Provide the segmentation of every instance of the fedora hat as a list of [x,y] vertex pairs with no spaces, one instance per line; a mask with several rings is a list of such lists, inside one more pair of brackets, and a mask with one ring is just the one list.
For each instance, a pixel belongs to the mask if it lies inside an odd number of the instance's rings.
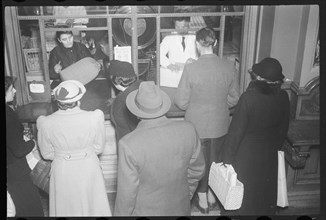
[[70,103],[75,102],[80,100],[85,93],[86,91],[86,89],[82,83],[76,80],[69,80],[61,82],[57,87],[56,86],[53,90],[54,94],[56,100],[63,103]]
[[131,113],[141,118],[156,118],[161,116],[165,114],[169,110],[171,105],[171,101],[168,95],[159,88],[159,86],[155,85],[154,81],[145,81],[140,83],[139,89],[133,91],[133,92],[129,93],[126,99],[126,104]]
[[264,58],[261,62],[258,63],[253,65],[252,70],[255,74],[269,81],[280,81],[284,79],[284,76],[282,72],[282,67],[279,61],[276,59],[269,57],[268,58]]

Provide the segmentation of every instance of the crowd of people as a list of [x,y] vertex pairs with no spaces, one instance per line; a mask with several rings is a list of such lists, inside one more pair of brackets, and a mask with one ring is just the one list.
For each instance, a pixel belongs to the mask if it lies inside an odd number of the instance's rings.
[[[213,29],[206,27],[196,32],[194,42],[198,56],[185,63],[173,100],[153,81],[144,81],[138,80],[131,63],[115,60],[111,61],[108,69],[112,83],[119,92],[111,106],[110,119],[115,127],[118,153],[118,171],[116,200],[112,213],[106,192],[104,179],[98,157],[103,151],[105,144],[104,114],[101,110],[85,111],[80,108],[80,101],[86,90],[83,84],[75,80],[60,81],[58,75],[63,68],[90,54],[86,47],[73,42],[72,32],[57,32],[57,39],[61,44],[51,52],[49,64],[51,78],[58,80],[53,92],[58,108],[54,113],[37,118],[37,140],[23,141],[23,129],[14,110],[10,105],[15,94],[13,77],[6,77],[5,83],[6,93],[7,189],[15,207],[16,216],[44,216],[37,189],[33,184],[29,175],[30,171],[25,156],[38,146],[43,158],[51,161],[49,200],[49,216],[190,216],[192,200],[203,214],[207,214],[218,202],[208,183],[209,168],[213,161],[233,165],[239,179],[244,185],[244,196],[241,208],[232,212],[221,209],[222,215],[248,215],[275,214],[277,189],[277,152],[285,138],[289,122],[289,99],[287,93],[280,88],[284,78],[282,67],[278,60],[268,57],[253,65],[249,73],[252,79],[246,91],[240,95],[234,64],[213,54],[217,40]],[[174,120],[165,116],[173,104],[185,111],[184,120]],[[229,108],[236,107],[231,118]],[[166,64],[167,68],[174,68],[172,64]]]

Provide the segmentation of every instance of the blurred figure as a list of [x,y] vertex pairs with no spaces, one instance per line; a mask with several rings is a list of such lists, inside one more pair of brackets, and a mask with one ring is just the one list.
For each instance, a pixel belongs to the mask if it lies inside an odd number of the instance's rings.
[[85,45],[79,42],[74,42],[74,37],[72,31],[56,31],[56,38],[58,45],[50,52],[49,61],[49,69],[50,79],[54,81],[51,84],[51,89],[55,88],[61,81],[60,76],[61,69],[62,70],[76,62],[86,57],[92,57],[90,52]]
[[7,217],[15,217],[16,213],[16,211],[15,206],[11,197],[7,189]]
[[85,6],[54,6],[53,9],[53,15],[56,16],[60,17],[61,16],[80,16],[80,18],[56,18],[55,25],[66,25],[70,27],[71,27],[74,25],[84,25],[88,23],[89,19],[84,17],[87,13]]
[[223,141],[228,129],[230,118],[229,108],[235,105],[239,97],[239,85],[236,79],[236,70],[233,64],[229,61],[220,58],[212,52],[216,42],[215,32],[210,28],[203,28],[196,33],[196,45],[200,55],[199,59],[185,66],[175,97],[175,103],[180,109],[185,110],[185,120],[193,123],[198,131],[206,161],[206,174],[200,182],[198,188],[198,201],[197,205],[199,210],[203,213],[209,213],[208,205],[215,206],[215,199],[213,194],[209,193],[209,204],[207,203],[208,181],[208,174],[211,163],[217,160]]
[[102,153],[105,145],[105,138],[104,115],[101,110],[89,111],[80,110],[80,100],[86,91],[85,87],[78,81],[72,80],[68,80],[61,83],[54,89],[54,93],[59,110],[48,116],[41,116],[37,119],[36,123],[38,131],[38,141],[41,153],[44,159],[52,160],[50,182],[49,196],[50,200],[49,205],[49,216],[111,216],[111,212],[105,188],[104,180],[99,161],[98,154]]
[[24,138],[24,127],[20,122],[16,113],[10,104],[14,99],[16,91],[14,87],[14,81],[13,77],[5,76],[5,90],[6,112],[6,131],[7,175],[7,189],[13,201],[16,212],[16,217],[23,216],[25,217],[30,216],[44,216],[43,210],[38,190],[31,180],[30,175],[31,169],[27,161],[26,156],[36,148],[36,142],[32,139],[25,141]]
[[234,212],[222,212],[227,215],[233,214],[240,215],[274,215],[276,211],[277,191],[278,153],[285,139],[288,130],[290,107],[289,98],[286,92],[281,89],[281,85],[283,81],[282,67],[278,60],[269,57],[254,65],[250,71],[252,79],[247,89],[241,96],[234,113],[233,117],[223,148],[223,154],[222,161],[226,164],[232,164],[237,174],[238,179],[244,184],[244,195],[242,205],[240,209]]
[[135,115],[141,119],[136,129],[122,138],[119,142],[118,179],[117,194],[114,215],[119,216],[190,216],[191,207],[190,201],[196,189],[198,182],[204,174],[205,168],[205,164],[204,157],[201,150],[199,138],[194,127],[191,123],[184,121],[176,121],[167,119],[164,115],[170,109],[171,103],[169,96],[164,92],[152,81],[145,81],[140,84],[139,89],[132,92],[127,96],[126,103],[129,110]]
[[185,63],[193,62],[193,60],[197,59],[197,55],[195,41],[195,35],[188,33],[190,17],[177,17],[174,21],[176,32],[171,35],[165,36],[162,41],[160,45],[160,66],[161,64],[160,73],[160,85],[165,86],[177,87],[179,81],[182,74],[183,66],[184,68]]
[[121,138],[135,129],[139,122],[139,119],[129,111],[126,105],[126,99],[129,93],[133,91],[138,89],[140,84],[143,81],[138,80],[131,63],[117,60],[111,60],[108,70],[112,83],[119,92],[119,93],[115,98],[111,106],[110,115],[110,119],[113,124],[115,128],[116,140],[117,144]]

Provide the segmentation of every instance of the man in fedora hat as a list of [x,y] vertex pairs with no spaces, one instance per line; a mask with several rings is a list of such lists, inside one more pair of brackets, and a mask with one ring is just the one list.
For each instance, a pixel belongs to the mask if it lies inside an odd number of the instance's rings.
[[139,86],[142,81],[138,79],[134,71],[133,67],[131,63],[117,60],[112,60],[109,65],[108,70],[112,83],[119,92],[119,93],[113,101],[111,105],[110,114],[110,119],[113,124],[115,128],[116,140],[117,143],[123,136],[129,133],[135,129],[139,121],[139,119],[128,110],[126,106],[126,99],[129,93],[139,88]]
[[139,89],[132,92],[127,96],[126,103],[128,109],[135,115],[141,119],[136,129],[122,138],[119,142],[118,183],[114,214],[118,216],[175,216],[190,215],[190,201],[199,181],[204,174],[205,168],[205,163],[203,154],[201,149],[200,140],[194,127],[190,122],[169,120],[165,117],[165,113],[170,109],[171,103],[169,96],[165,93],[152,81],[145,81],[140,84]]
[[105,138],[104,115],[102,111],[97,109],[93,111],[85,111],[80,109],[80,100],[86,91],[84,85],[78,81],[74,80],[68,80],[59,84],[54,90],[54,95],[58,105],[59,110],[48,116],[40,116],[36,122],[38,133],[38,144],[42,155],[44,159],[53,161],[51,165],[50,187],[49,192],[49,216],[111,216],[111,212],[108,199],[106,193],[103,175],[100,166],[98,156],[103,151],[105,144]]

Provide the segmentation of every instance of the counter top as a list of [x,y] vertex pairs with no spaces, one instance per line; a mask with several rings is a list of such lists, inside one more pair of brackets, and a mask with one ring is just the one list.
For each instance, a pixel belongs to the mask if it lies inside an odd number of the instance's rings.
[[[86,92],[81,100],[81,109],[89,111],[92,111],[96,109],[99,109],[103,111],[105,116],[105,120],[110,120],[110,108],[107,101],[111,98],[111,92],[109,84],[107,80],[96,80],[86,85]],[[23,122],[27,122],[32,123],[36,122],[36,119],[41,115],[48,115],[52,113],[57,110],[57,105],[53,102],[51,103],[32,103],[18,107],[17,111],[19,119]],[[170,109],[166,115],[169,119],[170,118],[184,117],[185,112],[177,107],[173,102],[176,91],[176,88],[166,87],[161,87],[162,90],[168,94],[172,102]],[[230,109],[232,114],[233,109]]]
[[[110,86],[107,80],[97,80],[91,82],[85,86],[86,88],[86,92],[81,100],[81,109],[91,111],[96,109],[100,109],[104,112],[105,120],[110,120],[110,114],[109,116],[110,109],[108,105],[108,101],[111,97],[111,93]],[[35,123],[37,118],[41,115],[48,115],[52,113],[57,110],[57,105],[54,102],[50,103],[30,103],[26,105],[21,106],[17,108],[17,112],[19,119],[23,122],[31,123]],[[185,112],[181,110],[173,104],[167,114],[167,117],[183,117]],[[161,87],[169,96],[173,100],[176,88]]]

